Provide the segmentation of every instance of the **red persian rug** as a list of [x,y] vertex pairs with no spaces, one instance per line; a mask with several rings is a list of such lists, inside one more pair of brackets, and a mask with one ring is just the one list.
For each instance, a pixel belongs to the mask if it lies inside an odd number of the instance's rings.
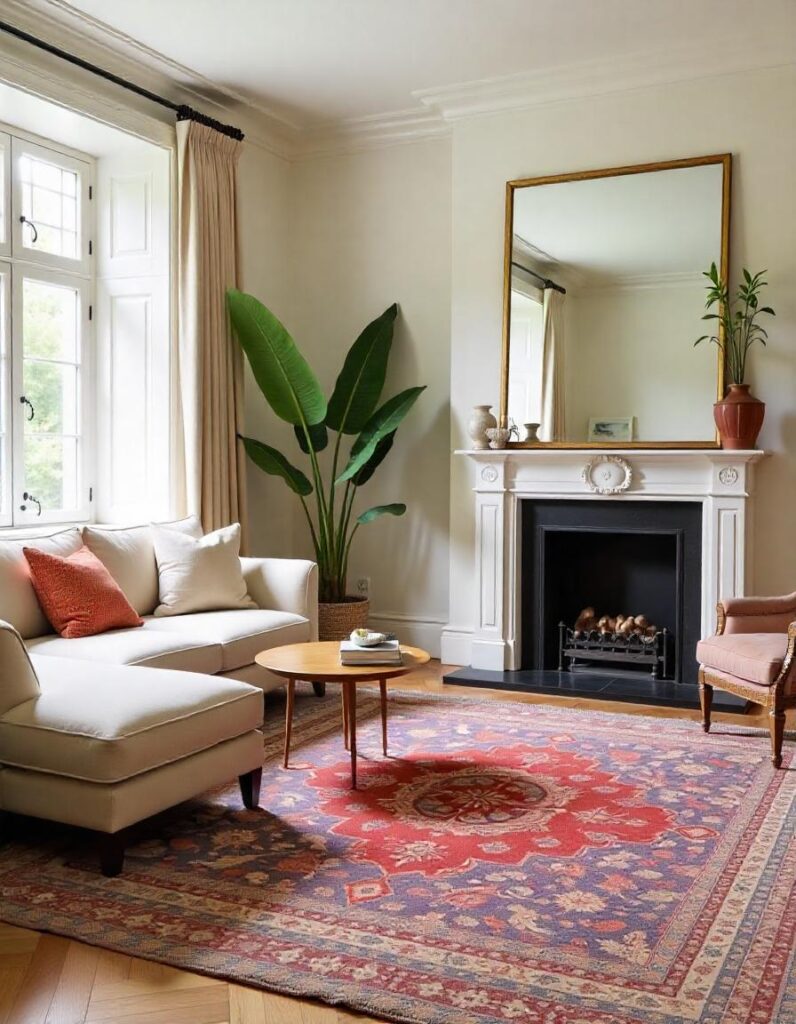
[[84,836],[69,830],[38,829],[47,841],[21,834],[0,849],[1,916],[3,920],[244,983],[344,1005],[390,1020],[428,1024],[695,1024],[757,1024],[796,1021],[794,771],[788,749],[784,771],[771,768],[767,736],[750,729],[721,727],[705,737],[696,723],[505,703],[392,694],[390,705],[390,758],[381,758],[376,699],[362,695],[360,791],[349,790],[349,762],[341,743],[339,697],[330,689],[326,701],[307,698],[295,723],[295,760],[288,771],[278,766],[282,724],[278,707],[268,719],[262,811],[241,810],[236,787],[210,794],[149,822],[118,880],[102,879]]

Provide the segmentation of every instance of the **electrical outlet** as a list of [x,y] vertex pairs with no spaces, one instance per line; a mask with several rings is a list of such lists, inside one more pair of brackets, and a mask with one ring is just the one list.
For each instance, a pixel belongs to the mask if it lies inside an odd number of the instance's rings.
[[357,579],[356,584],[357,592],[358,596],[365,598],[369,598],[370,592],[370,586],[371,582],[370,577],[361,577]]

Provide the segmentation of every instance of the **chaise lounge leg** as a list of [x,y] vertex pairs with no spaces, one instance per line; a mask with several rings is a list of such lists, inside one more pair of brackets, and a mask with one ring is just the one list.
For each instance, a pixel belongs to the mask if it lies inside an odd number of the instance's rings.
[[779,708],[775,706],[770,709],[769,716],[769,726],[771,745],[771,758],[773,766],[777,769],[781,767],[782,763],[782,750],[786,716],[784,708]]
[[320,698],[325,696],[326,690],[326,682],[313,682],[312,684],[315,695]]
[[258,768],[238,777],[242,798],[244,805],[247,809],[256,809],[259,805],[261,780],[262,774],[262,768]]
[[101,872],[104,877],[117,877],[123,869],[126,839],[124,831],[114,833],[100,833],[99,842],[99,851]]
[[711,711],[713,695],[713,687],[709,684],[705,682],[700,672],[699,689],[699,694],[702,713],[702,728],[705,733],[709,732],[711,724]]

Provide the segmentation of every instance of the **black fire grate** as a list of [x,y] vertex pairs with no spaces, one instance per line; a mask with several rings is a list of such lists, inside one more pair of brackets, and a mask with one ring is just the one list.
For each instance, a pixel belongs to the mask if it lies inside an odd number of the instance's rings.
[[599,630],[577,630],[560,621],[559,626],[559,672],[576,667],[578,661],[589,662],[602,661],[649,667],[652,679],[669,678],[669,635],[667,629],[658,630],[650,636],[634,633],[627,635],[603,632]]

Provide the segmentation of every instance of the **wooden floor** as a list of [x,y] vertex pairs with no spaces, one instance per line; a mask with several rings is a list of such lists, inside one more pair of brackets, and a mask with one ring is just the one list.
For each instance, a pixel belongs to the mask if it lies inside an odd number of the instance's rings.
[[[210,979],[56,937],[0,924],[0,1024],[195,1024],[379,1024],[371,1018],[299,999],[292,999]],[[698,719],[698,712],[574,698],[557,698],[441,685],[442,667],[436,661],[395,684],[407,688],[536,703],[547,703],[576,708]],[[715,714],[714,721],[739,721],[739,716]],[[758,724],[751,715],[745,721]],[[793,728],[791,711],[788,727]]]

